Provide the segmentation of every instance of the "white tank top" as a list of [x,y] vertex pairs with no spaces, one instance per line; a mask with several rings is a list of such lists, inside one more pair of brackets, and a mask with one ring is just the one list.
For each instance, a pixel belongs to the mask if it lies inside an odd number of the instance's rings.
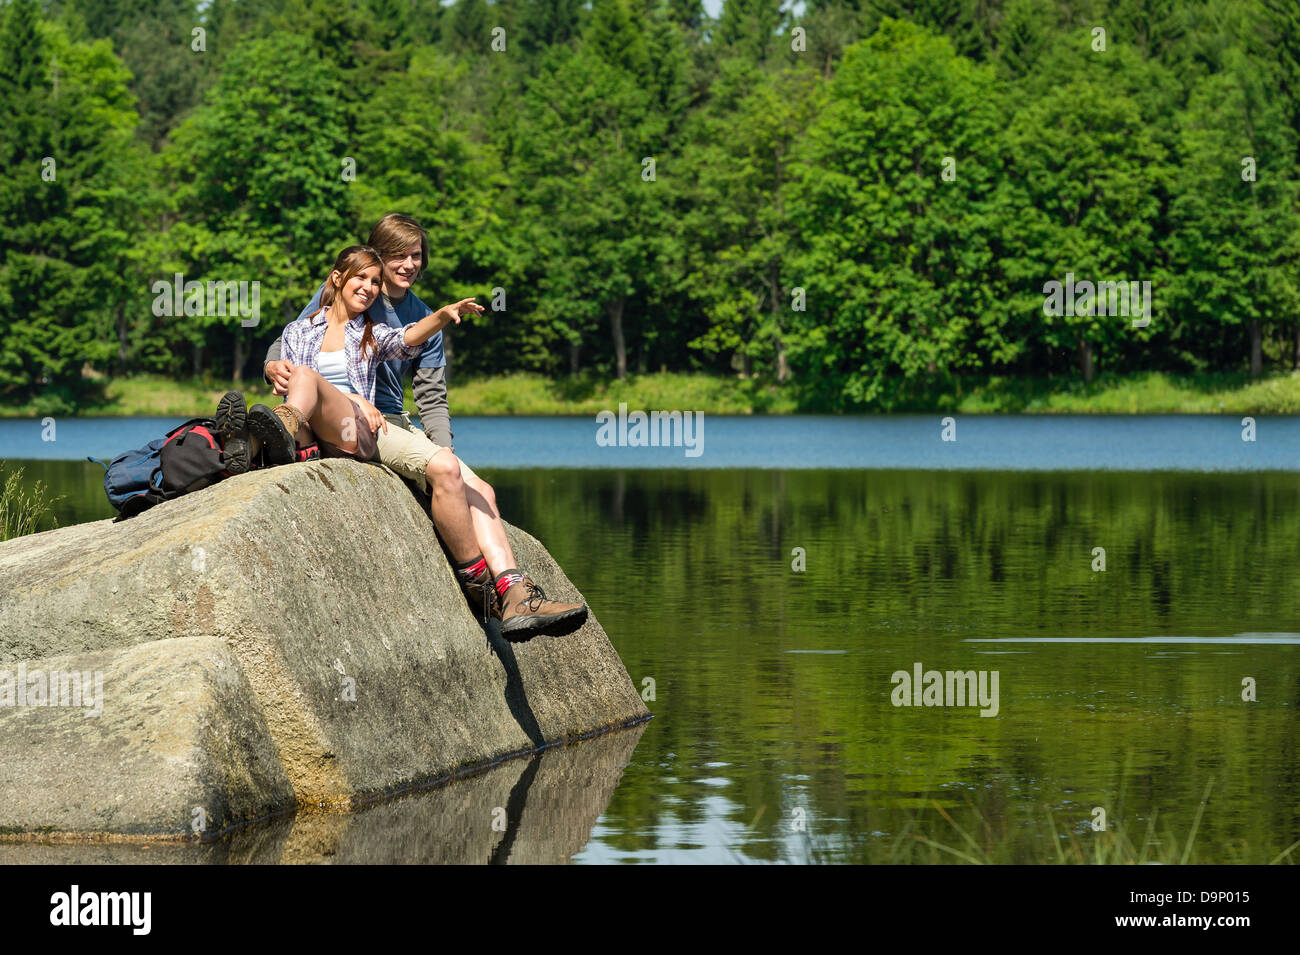
[[350,394],[355,393],[350,384],[347,373],[347,365],[345,349],[334,351],[320,351],[318,355],[318,370],[321,375],[343,393]]

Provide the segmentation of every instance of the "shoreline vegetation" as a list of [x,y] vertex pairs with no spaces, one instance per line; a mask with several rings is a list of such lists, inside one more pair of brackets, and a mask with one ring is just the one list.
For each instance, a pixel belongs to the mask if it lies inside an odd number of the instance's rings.
[[[1018,414],[1188,414],[1277,415],[1300,414],[1300,371],[1251,379],[1247,374],[1174,375],[1154,372],[1128,375],[1100,375],[1090,383],[1063,378],[986,377],[939,380],[891,408],[889,413]],[[722,415],[825,413],[827,409],[801,403],[795,388],[761,379],[678,373],[634,374],[623,380],[584,375],[554,379],[535,374],[518,373],[510,375],[450,381],[449,392],[453,416],[518,415],[592,415],[625,402],[629,409],[698,411]],[[239,384],[211,379],[173,380],[157,374],[99,381],[98,394],[74,406],[61,398],[0,406],[0,418],[160,416],[180,419],[213,414],[217,400],[228,389],[242,390],[249,404],[259,402],[273,406],[281,401],[259,380]],[[408,381],[406,408],[415,409]],[[881,408],[863,407],[857,413],[881,413]]]
[[[29,485],[23,478],[24,469],[18,468],[4,475],[0,487],[0,542],[32,534],[38,529],[47,529],[58,526],[57,520],[53,519],[53,509],[62,500],[62,496],[53,496],[43,482],[38,480]],[[0,459],[0,465],[6,463]]]

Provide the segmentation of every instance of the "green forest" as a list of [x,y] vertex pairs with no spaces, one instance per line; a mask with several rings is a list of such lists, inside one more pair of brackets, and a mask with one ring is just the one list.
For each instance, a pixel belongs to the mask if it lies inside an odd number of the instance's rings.
[[[0,404],[75,413],[110,381],[146,375],[259,382],[263,350],[312,295],[337,252],[390,210],[414,215],[431,233],[431,261],[415,291],[433,306],[474,294],[489,312],[446,335],[449,366],[460,379],[526,373],[553,379],[689,372],[773,386],[807,411],[899,410],[921,395],[994,376],[1086,382],[1100,375],[1274,375],[1300,369],[1300,6],[1289,0],[729,0],[713,18],[698,0],[202,0],[6,0],[0,13]],[[258,322],[200,307],[159,310],[157,283],[258,283]],[[1092,307],[1049,309],[1045,285],[1070,281],[1149,287],[1145,320]]]

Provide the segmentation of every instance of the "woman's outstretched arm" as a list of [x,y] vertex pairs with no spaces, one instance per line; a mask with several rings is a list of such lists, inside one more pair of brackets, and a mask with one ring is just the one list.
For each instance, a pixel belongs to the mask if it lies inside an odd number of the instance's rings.
[[480,314],[486,309],[476,303],[472,297],[445,306],[417,321],[399,329],[377,323],[371,325],[376,345],[376,358],[381,361],[393,358],[414,358],[423,343],[453,322],[459,323],[465,314]]
[[442,307],[419,321],[406,326],[404,330],[404,340],[407,345],[419,345],[454,322],[459,324],[464,316],[482,313],[486,310],[471,297]]

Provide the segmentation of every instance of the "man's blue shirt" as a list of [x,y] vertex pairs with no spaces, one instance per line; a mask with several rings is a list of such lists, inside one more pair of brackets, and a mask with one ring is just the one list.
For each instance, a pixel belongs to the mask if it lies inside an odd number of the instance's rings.
[[[377,363],[374,406],[383,414],[402,414],[404,393],[403,382],[412,365],[418,368],[437,368],[445,365],[441,331],[427,341],[418,355],[410,360],[391,359]],[[409,290],[401,301],[390,307],[386,298],[382,295],[366,310],[371,321],[384,323],[395,328],[401,328],[420,320],[434,311]],[[306,307],[301,312],[299,318],[310,315],[319,309],[323,283]]]

